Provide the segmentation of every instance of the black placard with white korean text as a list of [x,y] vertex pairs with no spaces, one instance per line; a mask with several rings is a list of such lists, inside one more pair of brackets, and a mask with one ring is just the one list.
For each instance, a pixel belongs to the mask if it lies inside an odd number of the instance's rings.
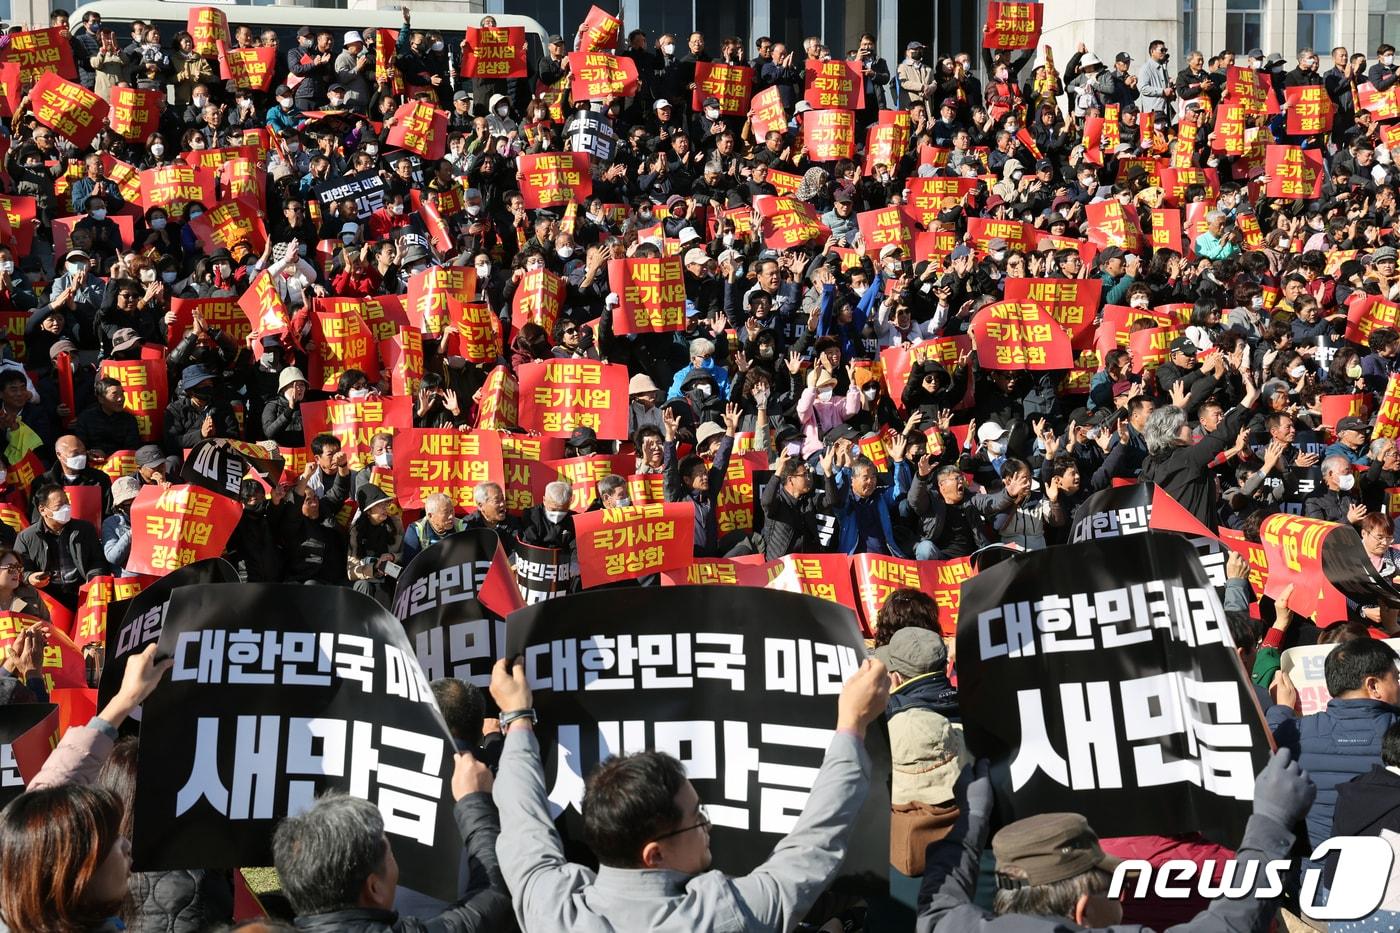
[[497,659],[504,656],[505,616],[524,605],[512,571],[495,531],[475,527],[449,536],[416,555],[398,579],[393,609],[415,650],[419,662],[430,681],[446,677],[459,678],[484,689],[489,686],[491,670]]
[[564,132],[569,151],[587,153],[593,161],[608,162],[612,160],[617,144],[616,132],[609,118],[604,114],[584,109],[572,115],[566,123]]
[[372,169],[346,177],[337,177],[330,181],[314,185],[313,191],[320,203],[329,207],[339,201],[349,199],[355,202],[358,218],[362,221],[367,220],[375,211],[384,207],[385,182],[378,172]]
[[0,808],[22,793],[44,764],[57,737],[58,719],[58,707],[53,704],[29,703],[12,703],[0,707]]
[[172,594],[159,649],[175,663],[155,692],[145,701],[134,816],[133,858],[136,871],[271,865],[271,837],[280,819],[308,808],[316,797],[333,789],[372,801],[380,810],[396,861],[415,889],[443,899],[455,899],[462,841],[454,821],[451,785],[455,747],[399,622],[371,598],[347,588],[282,584],[227,584],[180,588]]
[[[648,749],[669,752],[682,762],[709,814],[714,865],[731,875],[745,874],[765,861],[778,841],[793,828],[813,786],[834,730],[838,698],[843,682],[857,670],[867,654],[852,610],[806,595],[746,587],[680,586],[592,591],[535,604],[512,615],[507,630],[509,655],[525,656],[551,809],[570,857],[588,863],[592,858],[582,840],[581,800],[586,776],[609,756]],[[857,819],[839,885],[877,891],[888,883],[889,742],[881,717],[868,731],[867,746],[873,761],[868,794]]]
[[242,454],[232,448],[224,438],[205,438],[195,445],[183,462],[181,472],[181,481],[242,502],[241,490],[243,476],[247,473],[248,465]]
[[1178,535],[1149,531],[1104,541],[1089,541],[1032,552],[984,571],[963,585],[957,636],[960,707],[970,750],[990,760],[1000,824],[1043,812],[1081,812],[1100,836],[1203,832],[1234,845],[1251,811],[1255,776],[1267,762],[1270,743],[1255,696],[1236,655],[1220,601],[1190,543]]

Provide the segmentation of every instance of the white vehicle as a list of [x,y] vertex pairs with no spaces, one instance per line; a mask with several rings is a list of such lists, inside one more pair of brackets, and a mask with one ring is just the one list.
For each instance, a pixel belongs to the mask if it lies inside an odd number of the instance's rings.
[[[402,25],[402,13],[397,9],[359,10],[296,6],[256,5],[211,2],[187,3],[178,0],[100,0],[77,7],[70,16],[70,25],[77,27],[87,11],[101,13],[103,24],[113,26],[119,42],[129,41],[130,24],[138,20],[156,26],[166,46],[175,34],[187,28],[189,8],[196,6],[208,6],[224,10],[231,30],[240,25],[251,26],[257,33],[271,28],[279,34],[279,49],[284,52],[296,47],[296,31],[302,26],[328,30],[333,35],[333,47],[339,49],[345,31],[387,27],[396,33]],[[548,36],[539,22],[530,17],[507,14],[464,13],[432,11],[413,11],[412,28],[442,33],[449,48],[455,52],[467,27],[477,27],[486,15],[493,15],[499,27],[524,27],[528,47],[527,60],[530,76],[534,76],[539,61],[543,56]]]

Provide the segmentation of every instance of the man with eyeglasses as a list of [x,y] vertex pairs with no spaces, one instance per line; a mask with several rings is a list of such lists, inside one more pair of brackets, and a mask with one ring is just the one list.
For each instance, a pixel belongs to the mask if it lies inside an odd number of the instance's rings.
[[108,569],[94,525],[84,520],[74,518],[68,495],[62,487],[50,484],[38,488],[33,499],[39,518],[16,537],[15,549],[24,559],[27,583],[41,589],[67,608],[76,612],[79,588],[86,581],[106,573]]
[[774,560],[790,554],[814,553],[822,550],[816,516],[821,503],[821,496],[815,493],[811,470],[801,457],[784,452],[778,459],[774,474],[762,491],[761,504],[765,516],[762,532],[765,560]]
[[604,929],[623,931],[684,931],[738,928],[790,930],[808,911],[840,867],[868,786],[870,762],[863,743],[866,727],[885,711],[890,688],[889,674],[881,661],[871,658],[846,683],[839,698],[836,730],[800,818],[764,864],[747,876],[731,877],[711,868],[709,815],[679,761],[666,753],[647,751],[610,758],[588,777],[581,802],[586,840],[602,865],[597,873],[567,861],[551,817],[523,659],[498,661],[489,686],[507,732],[494,793],[503,826],[510,828],[497,839],[497,854],[523,930]]

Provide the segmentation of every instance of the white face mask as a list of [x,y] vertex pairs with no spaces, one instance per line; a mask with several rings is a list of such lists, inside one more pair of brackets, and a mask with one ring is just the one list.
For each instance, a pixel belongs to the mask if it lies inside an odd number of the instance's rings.
[[574,250],[572,246],[562,246],[556,248],[556,254],[562,259],[568,259],[572,257]]
[[562,522],[569,513],[566,511],[545,509],[545,515],[548,521],[555,524]]
[[193,209],[188,212],[187,217],[191,221],[203,216],[204,212],[203,210],[197,210]]
[[488,263],[480,263],[475,265],[475,268],[478,278],[484,278],[490,275],[491,265]]
[[374,456],[374,462],[376,466],[382,469],[388,469],[392,467],[393,459],[392,450],[386,450],[379,453]]
[[1149,296],[1136,296],[1130,300],[1130,307],[1135,309],[1144,310],[1149,307]]
[[370,394],[370,390],[367,388],[351,388],[348,393],[348,397],[352,399],[360,399],[367,398]]
[[732,247],[735,241],[735,235],[732,233],[725,233],[722,238],[723,244],[726,248]]
[[156,279],[156,271],[153,269],[142,269],[139,274],[140,281],[144,283],[153,283]]
[[294,102],[294,98],[284,97],[280,97],[277,99],[280,106],[288,110],[292,109]]
[[150,226],[153,231],[159,231],[165,229],[167,222],[167,218],[161,217],[156,217],[151,219]]
[[201,96],[192,96],[192,105],[197,108],[202,108],[206,105],[208,101],[207,97]]
[[713,394],[713,387],[707,383],[699,383],[695,386],[695,390],[700,396],[708,398]]
[[71,506],[66,504],[54,511],[51,516],[53,522],[60,525],[66,525],[71,520],[72,514]]
[[852,290],[857,297],[862,299],[868,289],[868,285],[852,285]]
[[95,208],[91,210],[90,214],[93,219],[99,221],[105,220],[108,212],[105,208]]
[[444,43],[441,41],[436,41],[431,45],[431,50],[435,52],[441,52],[444,48]]
[[152,155],[156,158],[161,158],[165,152],[165,146],[161,143],[155,143],[150,147]]
[[509,105],[503,104],[496,107],[496,111],[497,115],[503,118],[509,115]]
[[1382,65],[1388,66],[1392,65],[1394,60],[1394,56],[1390,54],[1382,56],[1380,60]]
[[830,401],[833,396],[833,390],[830,388],[819,390],[818,397],[822,402]]
[[878,396],[879,392],[878,388],[867,388],[862,390],[864,397],[869,400],[875,400]]
[[528,261],[525,268],[527,272],[532,272],[542,270],[544,267],[544,261],[533,259]]
[[64,462],[66,468],[75,474],[85,469],[87,462],[87,458],[85,454],[70,456]]
[[1003,453],[1004,447],[1001,441],[988,441],[986,444],[987,451],[990,456],[995,457],[999,456]]
[[297,141],[289,141],[285,143],[286,151],[290,154],[296,154],[300,149],[300,143]]
[[70,276],[76,276],[86,269],[87,269],[87,265],[83,263],[74,262],[66,264],[66,270]]
[[1303,377],[1307,372],[1306,367],[1300,365],[1294,367],[1289,370],[1289,374],[1291,378],[1296,379]]
[[1355,478],[1353,474],[1348,473],[1337,478],[1337,482],[1339,490],[1344,492],[1349,491],[1355,486]]
[[377,145],[366,145],[365,148],[365,152],[370,155],[377,155],[379,148]]
[[160,274],[163,282],[167,284],[172,284],[176,282],[178,278],[178,273],[174,271],[165,271]]
[[704,113],[707,119],[713,121],[718,120],[721,114],[719,109],[713,108],[705,108]]
[[391,212],[395,215],[403,215],[405,212],[405,206],[401,203],[396,203],[391,206]]
[[1257,311],[1264,309],[1264,299],[1262,295],[1257,295],[1252,297],[1251,302],[1251,309]]
[[667,43],[662,46],[663,55],[672,56],[675,52],[675,45],[672,43]]
[[474,217],[480,215],[483,208],[481,204],[468,204],[465,209],[467,214]]

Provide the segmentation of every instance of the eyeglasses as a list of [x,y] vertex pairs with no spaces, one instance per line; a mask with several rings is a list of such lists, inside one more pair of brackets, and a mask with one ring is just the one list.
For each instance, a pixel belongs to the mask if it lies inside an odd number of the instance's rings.
[[688,832],[695,829],[703,827],[708,831],[712,825],[707,809],[702,803],[698,809],[699,822],[654,837],[653,841],[658,841]]
[[567,336],[576,335],[578,332],[576,328],[569,328],[562,331],[561,334],[563,336]]
[[117,296],[119,300],[129,300],[133,301],[137,300],[139,296],[133,293],[121,293]]
[[20,563],[10,563],[0,564],[0,571],[10,571],[19,572],[23,566]]

